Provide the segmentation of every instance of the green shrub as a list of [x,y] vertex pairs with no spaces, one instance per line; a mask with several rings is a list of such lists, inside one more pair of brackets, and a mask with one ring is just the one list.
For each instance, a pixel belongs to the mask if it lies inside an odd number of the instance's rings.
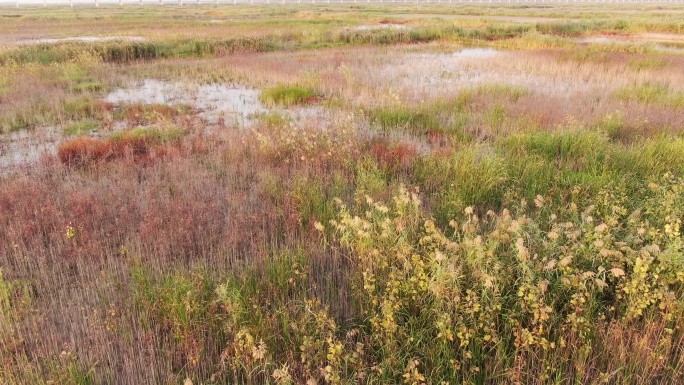
[[[660,353],[677,364],[660,366],[655,358],[646,358],[650,352],[631,342],[633,329],[668,334],[663,343],[680,343],[683,331],[670,329],[683,321],[684,278],[680,228],[684,190],[683,181],[666,174],[657,184],[651,183],[643,197],[646,210],[629,211],[622,204],[628,200],[621,189],[602,190],[593,196],[579,197],[580,205],[557,205],[542,196],[512,212],[506,210],[477,215],[478,208],[467,207],[443,228],[423,213],[417,192],[401,189],[388,206],[368,198],[362,208],[341,207],[339,219],[331,223],[331,230],[344,248],[350,250],[353,262],[352,275],[368,336],[371,361],[382,370],[369,372],[369,382],[397,383],[407,378],[431,384],[447,379],[461,383],[483,383],[501,373],[512,373],[524,383],[553,378],[579,379],[616,368],[614,380],[621,382],[657,371],[659,378],[677,379],[682,362],[678,352],[666,349]],[[640,351],[637,356],[612,354],[620,349],[622,343]],[[654,346],[659,343],[657,338],[642,342]]]

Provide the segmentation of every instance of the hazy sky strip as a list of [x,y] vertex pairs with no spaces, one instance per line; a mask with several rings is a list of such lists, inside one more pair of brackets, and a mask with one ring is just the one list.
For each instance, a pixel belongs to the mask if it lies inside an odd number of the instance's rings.
[[[386,3],[417,3],[430,3],[434,4],[443,3],[511,3],[535,3],[535,0],[444,0],[370,0],[370,2],[377,3],[383,2]],[[0,0],[0,7],[4,8],[17,6],[16,4],[29,6],[42,5],[66,5],[70,4],[70,0]],[[576,3],[618,3],[622,2],[653,3],[683,3],[684,0],[569,0],[569,2]],[[283,2],[291,4],[300,3],[304,4],[309,3],[365,3],[369,0],[286,0]],[[257,4],[280,4],[284,0],[237,0],[237,3],[242,4],[252,3]],[[95,5],[96,0],[73,0],[73,4],[78,5]],[[567,0],[537,0],[536,3],[566,3]],[[112,4],[119,4],[119,0],[98,0],[99,5]],[[123,0],[124,5],[140,4],[140,0]],[[179,0],[163,0],[164,5],[171,5],[178,4]],[[160,0],[143,0],[143,4],[160,4]],[[187,4],[188,6],[197,4],[197,0],[183,0],[183,4]],[[201,4],[216,4],[216,0],[200,0]],[[235,0],[219,0],[219,4],[233,4]]]
[[[684,0],[597,0],[570,0],[570,2],[592,2],[596,3],[619,2],[646,2],[669,3],[682,3]],[[19,5],[43,5],[45,0],[18,0]],[[327,3],[329,0],[285,0],[286,3]],[[520,2],[529,3],[533,3],[535,0],[493,0],[493,3],[516,3]],[[47,5],[60,5],[69,4],[69,0],[46,0]],[[453,3],[467,3],[471,2],[478,3],[489,3],[489,0],[452,0]],[[17,0],[0,0],[0,5],[5,6],[16,6]],[[95,4],[95,0],[73,0],[74,4],[84,5],[89,4]],[[408,0],[407,2],[412,3],[418,2],[425,3],[439,3],[439,0]],[[238,3],[249,3],[252,1],[255,3],[265,3],[269,0],[237,0]],[[120,0],[98,0],[99,4],[118,4]],[[330,3],[354,3],[354,0],[331,0]],[[123,4],[139,4],[139,0],[123,0]],[[143,0],[143,4],[159,4],[159,0]],[[219,4],[233,4],[234,0],[219,0]],[[382,0],[382,2],[389,3],[395,2],[400,3],[406,2],[404,0]],[[177,4],[179,0],[164,0],[164,4]],[[201,4],[215,4],[215,0],[201,0]],[[564,4],[567,0],[546,0],[547,3],[559,2]],[[196,4],[196,0],[183,0],[183,4]],[[271,4],[277,4],[282,2],[282,0],[270,0]],[[367,2],[367,0],[357,0],[358,3]],[[441,3],[449,3],[449,0],[441,0]],[[371,0],[371,2],[381,2],[381,0]],[[542,3],[542,0],[537,0],[538,3]]]

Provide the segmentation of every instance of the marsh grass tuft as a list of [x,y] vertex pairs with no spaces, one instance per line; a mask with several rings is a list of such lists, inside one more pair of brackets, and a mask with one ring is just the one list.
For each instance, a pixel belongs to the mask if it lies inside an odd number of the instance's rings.
[[95,122],[91,121],[83,121],[79,122],[76,122],[69,125],[64,130],[65,134],[73,136],[76,135],[85,135],[96,129],[99,125]]
[[265,89],[260,95],[260,99],[264,104],[273,106],[274,105],[288,107],[307,104],[315,102],[319,96],[315,91],[310,88],[295,86],[279,85],[274,87]]
[[62,163],[71,166],[85,166],[90,164],[122,157],[129,155],[137,159],[148,156],[154,148],[162,145],[176,142],[182,138],[184,132],[177,129],[163,130],[144,128],[123,131],[113,134],[105,140],[101,140],[87,137],[80,137],[61,144],[58,149],[58,156]]

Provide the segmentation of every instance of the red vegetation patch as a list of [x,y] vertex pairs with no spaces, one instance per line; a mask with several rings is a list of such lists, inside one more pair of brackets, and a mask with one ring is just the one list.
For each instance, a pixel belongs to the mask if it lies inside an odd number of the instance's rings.
[[107,141],[111,143],[113,151],[118,157],[129,153],[135,156],[140,156],[149,153],[152,146],[156,144],[153,139],[145,137],[125,136],[110,140]]
[[374,156],[381,167],[386,168],[395,169],[401,167],[407,167],[415,158],[417,154],[417,149],[416,145],[402,142],[391,142],[385,139],[373,139],[370,144],[370,153]]
[[145,162],[155,158],[163,157],[177,153],[176,149],[170,146],[163,146],[154,138],[129,135],[124,135],[113,139],[101,140],[85,137],[81,137],[62,143],[58,148],[58,157],[63,164],[71,166],[85,166],[89,164],[130,156],[135,160]]
[[434,129],[430,129],[426,134],[427,141],[432,145],[435,146],[444,146],[448,144],[448,141],[446,137],[442,131]]
[[106,159],[112,156],[112,147],[110,143],[92,138],[84,137],[80,137],[61,144],[58,149],[58,157],[62,163],[70,165],[83,165],[94,161],[98,161]]
[[408,22],[404,20],[398,20],[384,19],[379,22],[381,24],[404,25]]
[[597,36],[606,36],[617,37],[628,38],[633,36],[633,34],[629,33],[618,32],[614,31],[601,31],[599,35]]
[[94,102],[94,106],[95,110],[99,111],[103,111],[110,112],[113,110],[115,105],[112,103],[101,100],[99,100]]
[[322,97],[318,96],[309,96],[311,97],[307,97],[304,101],[305,104],[317,104],[323,101],[324,100]]

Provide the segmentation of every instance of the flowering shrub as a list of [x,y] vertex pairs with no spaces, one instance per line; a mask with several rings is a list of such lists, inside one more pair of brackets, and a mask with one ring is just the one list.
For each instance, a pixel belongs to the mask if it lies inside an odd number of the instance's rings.
[[[356,214],[340,202],[340,218],[331,222],[333,233],[354,259],[355,293],[360,313],[367,323],[372,352],[379,368],[377,376],[396,382],[402,377],[411,383],[434,383],[449,379],[457,382],[511,375],[520,382],[528,384],[531,379],[548,380],[571,374],[581,381],[611,362],[593,362],[592,348],[606,338],[605,331],[614,324],[627,325],[637,329],[659,326],[664,331],[658,345],[681,344],[682,335],[684,274],[681,226],[684,181],[667,174],[659,183],[649,185],[646,210],[629,212],[623,205],[626,197],[618,191],[604,191],[583,207],[573,203],[559,207],[550,205],[544,197],[538,196],[531,211],[524,206],[515,213],[505,209],[499,213],[489,212],[480,219],[469,206],[460,220],[452,220],[449,228],[441,229],[422,213],[419,193],[402,188],[388,206],[367,197],[362,213]],[[675,351],[661,357],[662,365],[657,366],[660,378],[675,378],[682,365],[682,355]]]

